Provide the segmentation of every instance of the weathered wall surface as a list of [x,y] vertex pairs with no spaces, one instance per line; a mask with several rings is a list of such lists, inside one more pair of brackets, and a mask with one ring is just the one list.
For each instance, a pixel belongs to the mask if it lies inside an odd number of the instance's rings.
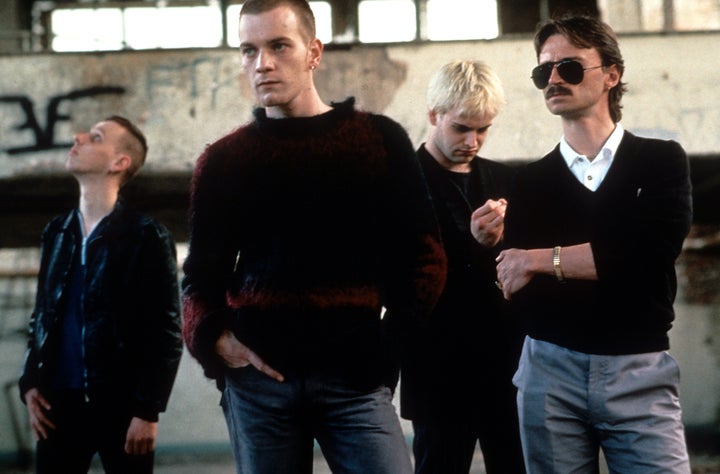
[[[183,50],[0,57],[0,178],[56,170],[62,165],[73,131],[83,129],[108,113],[121,113],[141,122],[152,146],[147,170],[189,170],[202,147],[249,118],[254,101],[239,72],[239,56],[236,50]],[[353,94],[362,108],[387,114],[405,125],[416,144],[424,138],[427,130],[424,93],[430,74],[443,63],[454,58],[481,58],[495,68],[506,86],[508,103],[497,119],[483,151],[486,156],[498,159],[526,159],[540,156],[555,144],[560,134],[558,121],[546,111],[540,94],[528,78],[535,59],[529,37],[524,39],[382,46],[358,46],[343,50],[327,50],[316,76],[319,89],[326,100],[339,100]],[[642,134],[678,139],[691,154],[717,153],[720,148],[720,95],[717,85],[720,80],[720,33],[665,36],[621,36],[627,69],[625,79],[631,88],[625,96],[624,127]]]

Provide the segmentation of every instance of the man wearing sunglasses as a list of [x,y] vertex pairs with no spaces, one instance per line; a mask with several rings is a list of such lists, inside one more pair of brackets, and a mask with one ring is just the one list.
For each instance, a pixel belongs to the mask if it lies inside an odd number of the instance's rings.
[[514,382],[518,389],[518,407],[525,462],[529,473],[597,472],[601,448],[611,472],[690,472],[679,401],[679,371],[676,361],[667,353],[677,285],[674,265],[693,220],[688,156],[677,142],[637,137],[621,127],[621,98],[627,87],[622,81],[624,63],[616,37],[609,26],[595,18],[578,16],[551,20],[539,28],[534,43],[539,65],[532,72],[532,81],[543,93],[548,110],[561,118],[563,137],[552,152],[520,171],[509,197],[505,223],[504,249],[497,258],[498,286],[515,311],[525,319],[528,334]]

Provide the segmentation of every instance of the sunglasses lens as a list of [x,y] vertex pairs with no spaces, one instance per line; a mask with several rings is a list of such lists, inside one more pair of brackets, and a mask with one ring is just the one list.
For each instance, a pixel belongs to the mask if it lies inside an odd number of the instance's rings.
[[581,83],[584,76],[584,72],[582,64],[574,60],[566,60],[558,63],[545,63],[534,68],[531,75],[534,85],[539,89],[543,89],[547,86],[554,67],[557,66],[557,71],[561,78],[568,83],[575,85]]
[[576,61],[572,60],[563,61],[558,64],[557,67],[558,72],[562,79],[568,83],[573,85],[581,83],[584,77],[584,73],[582,64]]
[[554,66],[553,63],[546,63],[533,68],[531,75],[534,85],[539,89],[543,89],[547,86]]

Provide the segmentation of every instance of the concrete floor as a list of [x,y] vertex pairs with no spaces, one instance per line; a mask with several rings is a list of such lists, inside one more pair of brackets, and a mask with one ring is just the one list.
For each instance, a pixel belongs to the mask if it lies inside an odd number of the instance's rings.
[[[157,458],[154,474],[236,474],[235,466],[230,453],[220,453],[204,452],[185,454],[175,453],[171,455],[165,454]],[[691,454],[692,474],[720,474],[720,449],[715,454]],[[317,474],[333,474],[319,451],[316,454],[313,472]],[[486,472],[483,464],[481,451],[477,450],[473,464],[469,474],[485,474]],[[33,469],[4,468],[0,465],[0,473],[7,474],[31,474]],[[92,467],[89,474],[100,474],[104,472],[98,463]],[[606,466],[601,466],[600,474],[608,474]]]

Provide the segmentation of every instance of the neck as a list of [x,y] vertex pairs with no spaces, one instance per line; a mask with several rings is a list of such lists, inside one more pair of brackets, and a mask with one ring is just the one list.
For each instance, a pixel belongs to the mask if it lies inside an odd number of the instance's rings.
[[100,183],[92,181],[80,181],[80,190],[79,209],[83,219],[85,234],[86,236],[101,219],[111,212],[117,202],[119,191],[119,187],[115,186],[109,186],[106,182]]
[[577,152],[587,157],[591,161],[598,155],[604,144],[615,129],[615,124],[609,117],[599,120],[589,117],[580,119],[563,119],[563,133],[568,144]]
[[266,107],[266,117],[271,118],[311,117],[322,114],[333,108],[324,103],[313,86],[304,96],[297,97],[294,101],[286,104]]

